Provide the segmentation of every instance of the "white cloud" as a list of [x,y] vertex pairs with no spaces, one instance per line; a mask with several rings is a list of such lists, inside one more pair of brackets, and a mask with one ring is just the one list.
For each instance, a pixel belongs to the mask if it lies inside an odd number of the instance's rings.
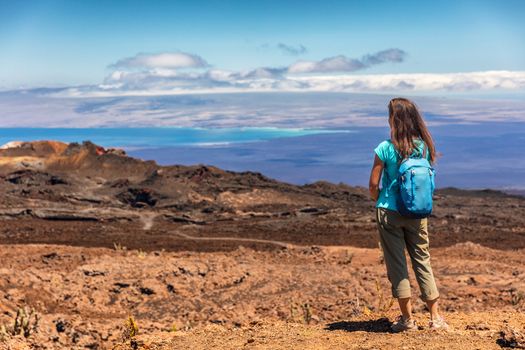
[[122,59],[111,65],[112,68],[198,68],[207,67],[208,63],[201,57],[197,55],[181,52],[166,52],[168,53],[148,54],[143,53],[135,55],[135,56]]
[[280,44],[277,44],[277,48],[282,52],[288,55],[296,56],[304,54],[308,52],[307,48],[303,45],[301,44],[297,46],[290,45],[282,43],[278,43]]
[[394,62],[396,63],[403,62],[407,54],[402,50],[395,48],[393,48],[366,55],[359,59],[350,58],[343,55],[340,55],[323,59],[319,61],[297,61],[288,68],[288,73],[318,73],[341,72],[351,72],[364,69],[374,65],[376,65],[388,62]]
[[332,72],[345,72],[354,71],[362,69],[366,67],[361,61],[354,59],[349,58],[342,55],[328,58],[318,61],[299,61],[291,65],[288,70],[289,73],[307,73]]
[[133,57],[123,59],[113,65],[114,69],[105,79],[102,84],[72,87],[55,90],[44,89],[38,93],[58,97],[94,97],[175,95],[203,93],[276,92],[336,92],[425,93],[444,93],[494,91],[525,91],[525,71],[494,71],[455,73],[412,73],[390,74],[356,74],[351,72],[387,62],[402,62],[407,54],[402,50],[393,48],[366,55],[359,59],[354,59],[341,55],[327,58],[317,61],[298,61],[287,67],[263,67],[242,71],[234,71],[217,68],[210,68],[207,62],[198,55],[180,52],[155,54],[139,54]]
[[310,91],[346,91],[350,92],[367,91],[402,91],[413,92],[436,91],[457,91],[461,92],[468,91],[495,90],[514,90],[525,89],[525,71],[486,71],[484,72],[452,73],[416,73],[394,74],[362,75],[324,75],[300,77],[289,77],[288,79],[299,81],[308,84]]
[[116,71],[106,78],[103,85],[63,89],[53,93],[58,96],[89,96],[170,95],[198,93],[214,93],[272,91],[279,92],[377,92],[444,93],[488,91],[525,91],[525,71],[494,71],[459,73],[418,73],[357,75],[353,74],[329,74],[305,75],[287,74],[285,69],[273,68],[260,68],[250,71],[238,72],[216,69],[212,69],[200,72],[182,72],[166,69],[153,69],[145,71]]
[[[253,69],[239,72],[216,69],[202,70],[210,66],[203,58],[197,55],[183,52],[152,54],[138,54],[121,60],[110,66],[115,70],[107,76],[102,86],[105,91],[112,86],[121,92],[146,90],[150,92],[154,90],[175,90],[186,89],[193,92],[197,89],[233,89],[280,90],[288,87],[307,88],[308,84],[288,79],[289,76],[307,73],[318,73],[351,72],[387,62],[401,62],[407,54],[403,50],[397,49],[390,49],[363,56],[360,60],[346,57],[342,55],[326,58],[319,61],[298,61],[287,67],[260,67]],[[296,50],[301,52],[307,50],[301,44]],[[280,44],[281,48],[290,50],[295,48]],[[188,72],[187,68],[200,68]]]
[[379,64],[387,62],[403,62],[408,54],[405,51],[395,48],[380,51],[374,54],[370,54],[366,55],[362,58],[362,62],[366,65],[370,65]]

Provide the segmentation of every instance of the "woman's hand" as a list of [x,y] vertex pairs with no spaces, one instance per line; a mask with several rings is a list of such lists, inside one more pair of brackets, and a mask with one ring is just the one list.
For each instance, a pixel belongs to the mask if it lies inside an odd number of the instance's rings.
[[374,160],[373,166],[371,171],[369,183],[369,189],[371,197],[376,202],[379,196],[379,185],[384,165],[380,158],[379,158],[376,153]]

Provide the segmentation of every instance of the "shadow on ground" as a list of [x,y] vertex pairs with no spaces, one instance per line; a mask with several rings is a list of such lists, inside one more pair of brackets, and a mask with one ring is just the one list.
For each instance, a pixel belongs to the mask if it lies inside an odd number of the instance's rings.
[[390,332],[390,328],[391,322],[386,318],[381,318],[376,320],[356,321],[344,321],[327,324],[325,330],[333,331],[336,330],[343,330],[349,332],[363,331],[367,332],[376,333],[386,333]]

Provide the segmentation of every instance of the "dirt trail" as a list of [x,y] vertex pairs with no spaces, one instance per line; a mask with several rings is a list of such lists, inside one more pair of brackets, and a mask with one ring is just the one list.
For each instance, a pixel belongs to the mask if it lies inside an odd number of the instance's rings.
[[[294,244],[282,241],[262,239],[246,238],[231,236],[193,236],[176,230],[171,232],[182,238],[190,240],[199,241],[228,241],[238,243],[246,242],[249,243],[255,243],[272,245],[283,248],[290,249],[300,249],[311,248],[313,245],[306,245]],[[355,250],[355,246],[345,245],[334,246],[332,245],[315,245],[320,249],[328,253],[335,253],[343,251]]]
[[192,236],[182,232],[176,230],[171,232],[182,238],[190,240],[203,241],[224,241],[239,242],[256,243],[274,245],[279,247],[291,249],[294,248],[302,248],[306,246],[287,243],[282,241],[261,239],[247,238],[228,236],[208,236],[204,237]]

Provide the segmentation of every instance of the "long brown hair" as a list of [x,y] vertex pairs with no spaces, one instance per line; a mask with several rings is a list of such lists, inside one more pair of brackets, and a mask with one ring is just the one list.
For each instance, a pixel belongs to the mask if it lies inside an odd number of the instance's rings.
[[389,113],[389,121],[391,129],[391,140],[397,150],[402,158],[408,158],[417,147],[413,139],[421,138],[428,148],[427,151],[430,156],[430,162],[434,163],[436,159],[436,152],[433,140],[417,107],[413,102],[405,98],[398,97],[391,100],[388,105]]

